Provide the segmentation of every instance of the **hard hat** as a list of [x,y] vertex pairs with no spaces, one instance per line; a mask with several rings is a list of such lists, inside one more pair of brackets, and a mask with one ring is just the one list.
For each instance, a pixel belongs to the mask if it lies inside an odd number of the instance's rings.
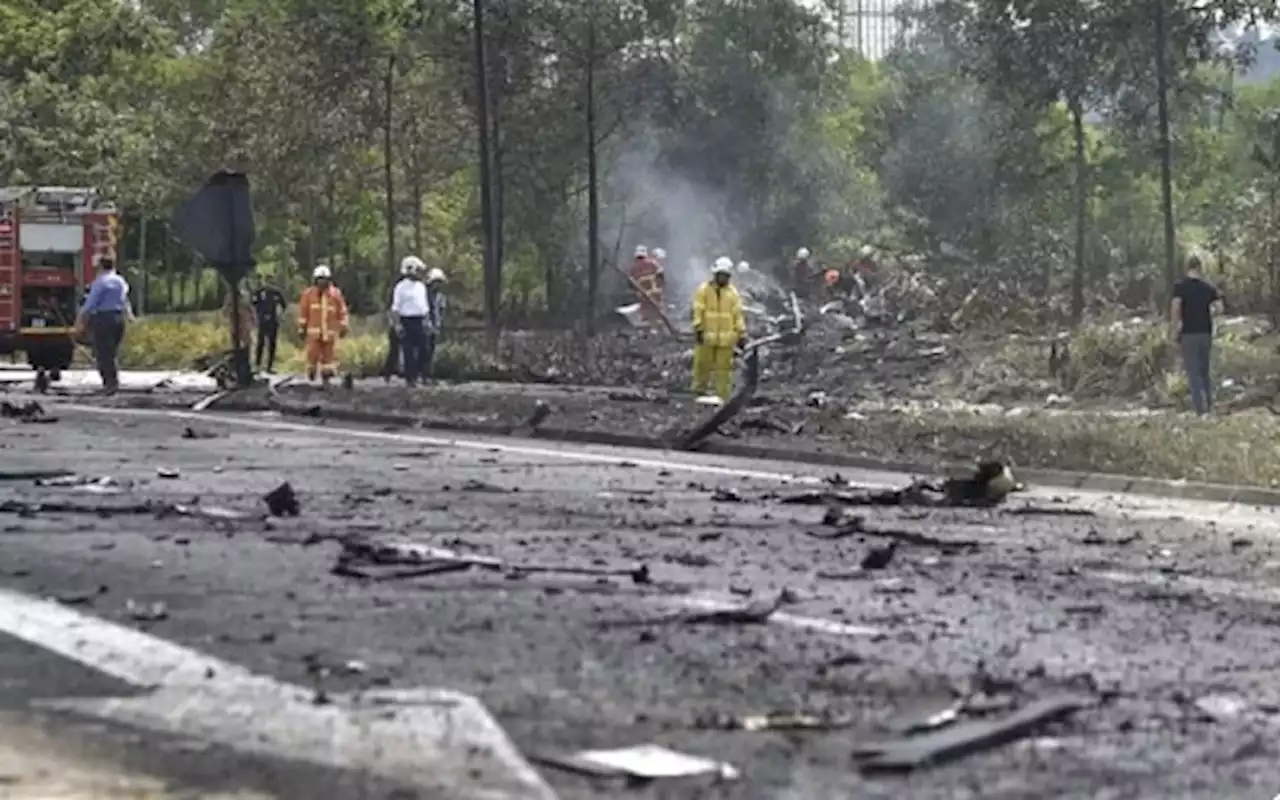
[[734,268],[733,260],[723,256],[716,259],[711,270],[713,274],[731,274]]
[[749,262],[744,260],[737,263],[737,270],[740,272],[744,272],[749,271],[750,267]]
[[408,275],[420,270],[425,269],[425,264],[421,259],[414,255],[410,255],[403,258],[400,263],[401,275]]
[[869,245],[864,245],[859,251],[861,256],[865,258],[870,256],[874,253],[874,249]]
[[666,258],[666,251],[661,248],[656,248],[653,252],[653,257],[660,260]]
[[322,264],[315,267],[313,271],[313,279],[319,280],[320,279],[331,279],[332,275],[331,270],[327,265]]
[[647,247],[640,245],[635,248],[635,258],[647,257],[648,253]]
[[824,274],[824,282],[826,286],[831,287],[835,286],[840,281],[840,274],[838,270],[834,269],[828,269]]
[[446,277],[444,272],[441,268],[435,267],[437,268],[431,268],[428,273],[426,278],[427,282],[446,282]]
[[811,254],[809,249],[802,247],[797,250],[796,254],[796,258],[802,260],[809,258]]

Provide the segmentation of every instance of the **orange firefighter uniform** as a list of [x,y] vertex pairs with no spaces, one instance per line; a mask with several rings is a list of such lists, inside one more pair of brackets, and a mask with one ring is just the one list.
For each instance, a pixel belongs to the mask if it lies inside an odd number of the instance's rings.
[[303,291],[299,304],[299,332],[306,340],[307,377],[313,380],[318,372],[322,378],[328,379],[336,375],[338,370],[337,339],[347,334],[349,323],[348,309],[342,293],[336,286],[330,284],[325,286],[313,285]]
[[[700,285],[693,298],[692,321],[697,343],[694,353],[692,389],[695,393],[704,394],[713,380],[716,394],[726,402],[732,394],[734,353],[736,348],[745,340],[746,329],[740,296],[736,288],[726,282],[721,283],[714,278]],[[722,258],[715,267],[716,275],[727,274],[732,270],[732,263]]]
[[637,247],[635,258],[628,273],[638,288],[649,300],[637,296],[637,300],[641,305],[641,316],[650,326],[655,327],[661,324],[660,308],[662,308],[664,283],[663,268],[659,262],[650,257],[646,249]]

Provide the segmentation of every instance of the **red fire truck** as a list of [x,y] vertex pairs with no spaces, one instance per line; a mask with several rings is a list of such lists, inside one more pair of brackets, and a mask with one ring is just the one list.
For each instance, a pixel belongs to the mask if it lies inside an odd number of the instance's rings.
[[20,186],[0,188],[0,356],[24,352],[31,367],[56,372],[70,367],[74,353],[73,331],[76,313],[87,289],[95,277],[98,260],[116,257],[118,234],[118,212],[93,188]]

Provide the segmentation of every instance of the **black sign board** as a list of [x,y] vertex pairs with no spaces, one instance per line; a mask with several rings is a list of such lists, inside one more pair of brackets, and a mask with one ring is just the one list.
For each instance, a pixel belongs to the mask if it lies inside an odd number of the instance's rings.
[[249,180],[245,174],[224,169],[216,173],[178,209],[173,220],[173,228],[179,239],[191,247],[213,266],[233,285],[252,271],[256,264],[252,250],[256,235],[251,202]]

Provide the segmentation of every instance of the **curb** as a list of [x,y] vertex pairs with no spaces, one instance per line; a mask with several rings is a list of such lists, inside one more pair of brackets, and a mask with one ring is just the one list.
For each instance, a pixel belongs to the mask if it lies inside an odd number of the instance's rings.
[[[258,402],[243,398],[228,398],[218,403],[210,410],[244,412],[276,411],[291,416],[336,420],[373,425],[404,427],[492,436],[516,436],[528,439],[671,451],[671,444],[659,437],[565,428],[540,427],[535,430],[525,426],[493,423],[444,421],[403,413],[364,410],[327,404],[297,404],[276,399]],[[1018,468],[1019,477],[1031,484],[1075,490],[1137,494],[1160,498],[1231,503],[1260,506],[1280,506],[1280,490],[1270,488],[1034,468]],[[843,468],[915,474],[935,474],[972,469],[970,465],[952,463],[897,461],[834,452],[712,441],[689,452],[764,460],[775,460]]]

